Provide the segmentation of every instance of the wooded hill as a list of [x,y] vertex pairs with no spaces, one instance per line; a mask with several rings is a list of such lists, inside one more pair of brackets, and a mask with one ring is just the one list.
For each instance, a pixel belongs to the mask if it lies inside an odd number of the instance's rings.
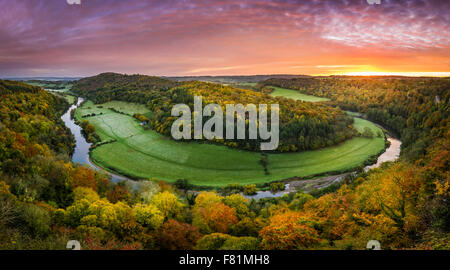
[[[150,181],[142,181],[135,187],[110,183],[106,177],[90,169],[72,164],[67,154],[73,142],[59,117],[70,106],[67,102],[36,87],[9,81],[0,81],[0,249],[65,249],[68,240],[76,239],[80,241],[83,249],[201,249],[249,250],[268,249],[284,250],[291,249],[365,249],[368,239],[379,240],[382,249],[450,249],[450,197],[449,150],[448,83],[445,78],[425,81],[423,87],[419,78],[414,82],[394,81],[396,87],[378,90],[380,96],[392,96],[379,108],[369,92],[361,97],[354,87],[354,97],[379,113],[387,112],[394,117],[398,114],[389,110],[389,102],[404,106],[411,115],[405,115],[406,127],[401,130],[404,137],[412,130],[416,140],[408,145],[398,161],[385,163],[379,168],[360,173],[354,178],[347,178],[341,186],[333,186],[307,194],[300,191],[282,197],[250,201],[238,194],[242,187],[233,184],[227,187],[225,198],[213,192],[181,193],[188,183],[183,181],[171,186],[162,181],[157,185]],[[343,95],[342,104],[350,102],[352,95]],[[401,94],[391,94],[404,91],[414,93],[403,98]]]
[[303,93],[331,99],[330,105],[338,106],[345,110],[364,113],[368,119],[380,124],[394,132],[401,137],[404,156],[416,159],[426,153],[425,149],[435,143],[437,138],[448,136],[449,114],[450,78],[419,78],[397,77],[343,77],[333,76],[328,77],[285,79],[270,79],[258,84],[256,88],[260,89],[270,86],[276,86],[296,90]]
[[[102,103],[113,100],[118,100],[146,104],[153,112],[149,120],[150,126],[160,133],[169,136],[172,124],[176,119],[171,116],[172,107],[176,104],[181,103],[188,104],[193,112],[193,96],[203,96],[203,106],[213,103],[221,105],[224,112],[227,103],[248,105],[253,104],[280,104],[280,143],[278,151],[282,152],[312,150],[338,144],[358,134],[352,127],[353,119],[341,110],[326,105],[292,100],[280,97],[276,98],[265,94],[218,84],[194,81],[182,82],[176,82],[161,78],[139,75],[125,75],[110,73],[105,73],[92,77],[83,79],[76,83],[72,90],[84,97],[92,100],[96,103]],[[259,151],[260,140],[216,140],[216,142],[232,147],[255,151]],[[208,120],[205,116],[204,123]]]

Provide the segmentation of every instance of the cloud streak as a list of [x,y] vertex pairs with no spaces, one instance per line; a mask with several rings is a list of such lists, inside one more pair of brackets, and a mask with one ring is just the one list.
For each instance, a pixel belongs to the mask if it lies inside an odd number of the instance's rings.
[[82,1],[82,6],[69,5],[63,0],[20,0],[16,1],[0,0],[0,76],[68,75],[85,76],[107,71],[151,74],[155,75],[292,73],[296,66],[300,73],[313,74],[325,74],[337,69],[346,70],[359,69],[363,66],[396,72],[450,72],[450,33],[449,2],[436,0],[382,1],[382,5],[368,5],[365,0],[326,0],[296,1],[230,0],[166,1],[110,0]]

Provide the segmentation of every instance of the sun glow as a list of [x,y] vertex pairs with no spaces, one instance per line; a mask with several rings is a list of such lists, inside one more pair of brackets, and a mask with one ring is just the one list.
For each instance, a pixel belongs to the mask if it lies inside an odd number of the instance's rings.
[[356,76],[400,76],[419,77],[448,77],[450,76],[450,72],[393,72],[373,71],[357,71],[353,72],[345,72],[337,75]]

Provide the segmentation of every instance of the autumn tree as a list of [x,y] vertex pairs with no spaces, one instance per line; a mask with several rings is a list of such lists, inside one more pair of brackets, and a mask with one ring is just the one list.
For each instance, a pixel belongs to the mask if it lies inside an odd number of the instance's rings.
[[95,175],[95,173],[93,170],[86,167],[77,167],[71,172],[72,184],[75,187],[86,187],[90,188],[95,191],[97,191],[97,183]]
[[164,223],[160,229],[159,240],[160,247],[163,249],[176,250],[193,250],[197,242],[202,236],[197,228],[186,223],[182,223],[174,219],[170,219]]
[[259,235],[263,239],[261,244],[264,249],[284,250],[289,249],[305,249],[314,247],[321,241],[319,234],[315,227],[318,224],[310,218],[305,216],[301,213],[297,212],[287,211],[285,213],[273,216],[270,220],[270,224],[266,227],[262,229]]
[[121,185],[115,184],[107,193],[107,199],[112,202],[115,203],[119,201],[126,201],[130,199],[131,195],[127,189],[127,188]]
[[248,207],[249,203],[248,199],[247,199],[239,194],[234,194],[229,196],[228,196],[223,199],[223,203],[228,206],[234,209],[237,217],[240,220],[247,217],[250,217],[252,213],[250,211]]
[[184,206],[178,198],[173,194],[168,192],[169,191],[164,191],[164,192],[156,194],[152,199],[151,203],[157,207],[162,213],[167,221],[167,219],[172,219],[183,220],[184,210]]
[[164,221],[164,215],[155,205],[149,204],[145,204],[137,203],[133,208],[133,213],[135,214],[137,222],[141,224],[142,226],[150,228],[155,230],[159,228],[163,223]]
[[196,199],[196,203],[193,210],[193,220],[192,224],[198,227],[202,233],[207,233],[216,232],[227,233],[231,225],[235,224],[238,220],[235,213],[235,210],[221,202],[222,198],[215,193],[211,192],[206,192],[198,195]]

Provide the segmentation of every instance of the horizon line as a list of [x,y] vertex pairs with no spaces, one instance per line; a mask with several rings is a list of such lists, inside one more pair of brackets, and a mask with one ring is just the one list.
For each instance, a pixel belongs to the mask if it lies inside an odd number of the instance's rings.
[[241,77],[264,76],[294,76],[317,77],[400,77],[423,78],[445,78],[450,77],[450,72],[381,72],[353,72],[342,74],[316,74],[312,75],[306,74],[294,74],[282,73],[260,74],[253,74],[241,75],[237,74],[233,75],[152,75],[140,73],[132,73],[110,72],[102,72],[94,75],[82,76],[59,76],[51,75],[47,76],[43,75],[35,76],[0,76],[0,79],[28,79],[51,78],[64,78],[69,79],[86,78],[96,76],[107,73],[113,73],[125,75],[140,75],[156,77],[173,78],[206,77]]

